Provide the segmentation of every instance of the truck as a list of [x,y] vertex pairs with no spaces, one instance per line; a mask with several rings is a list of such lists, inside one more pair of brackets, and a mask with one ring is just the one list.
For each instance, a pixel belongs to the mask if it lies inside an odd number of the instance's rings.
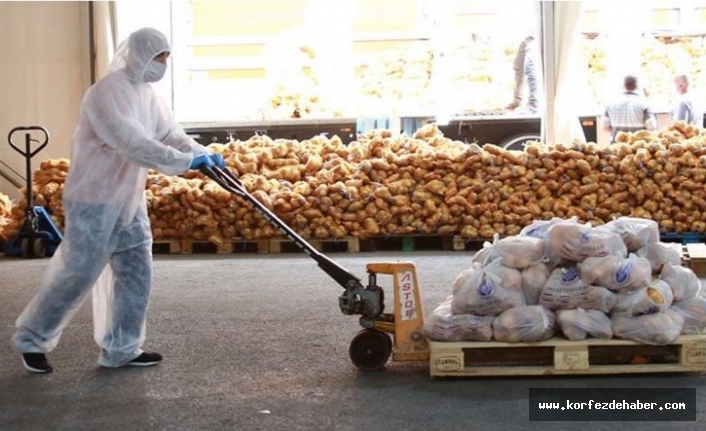
[[[184,123],[185,132],[204,146],[213,143],[225,143],[231,140],[246,140],[255,135],[266,135],[274,139],[285,139],[304,140],[316,135],[337,136],[346,144],[355,140],[357,135],[376,128],[394,129],[412,135],[420,126],[436,121],[432,115],[427,117],[377,118],[288,119],[268,121],[212,122]],[[492,143],[507,149],[521,150],[527,141],[540,141],[541,125],[541,117],[533,115],[467,115],[452,118],[447,124],[439,125],[439,130],[448,138],[469,143],[477,143],[481,145]],[[579,117],[587,141],[596,142],[598,135],[597,127],[600,118],[593,116]]]

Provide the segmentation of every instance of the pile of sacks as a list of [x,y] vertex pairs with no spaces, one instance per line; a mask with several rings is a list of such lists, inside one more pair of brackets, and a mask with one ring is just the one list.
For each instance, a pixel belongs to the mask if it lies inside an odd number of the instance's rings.
[[677,250],[661,242],[657,223],[647,219],[622,217],[597,227],[580,223],[575,219],[554,219],[547,221],[536,221],[522,230],[519,235],[494,240],[475,255],[471,267],[461,272],[455,280],[451,296],[436,308],[424,327],[425,337],[438,341],[472,341],[533,342],[549,339],[560,333],[570,340],[580,340],[590,337],[608,339],[615,337],[656,345],[671,344],[682,334],[700,333],[706,329],[706,298],[700,297],[700,281],[693,271],[680,265],[681,257]]

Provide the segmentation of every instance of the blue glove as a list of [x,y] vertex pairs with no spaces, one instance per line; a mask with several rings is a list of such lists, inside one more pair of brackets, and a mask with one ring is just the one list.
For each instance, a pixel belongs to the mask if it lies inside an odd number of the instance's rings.
[[219,154],[211,154],[210,157],[213,163],[221,169],[225,169],[225,165],[224,158]]
[[192,169],[197,170],[203,167],[209,167],[209,168],[214,166],[214,161],[207,155],[203,154],[199,155],[193,157],[190,167]]

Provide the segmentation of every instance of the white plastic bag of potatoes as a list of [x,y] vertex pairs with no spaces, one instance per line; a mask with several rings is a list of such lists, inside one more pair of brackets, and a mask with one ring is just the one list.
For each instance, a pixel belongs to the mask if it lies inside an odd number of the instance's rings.
[[549,220],[535,220],[530,224],[524,227],[520,232],[519,236],[526,236],[538,238],[545,239],[550,228],[554,225],[562,221],[561,218],[556,217]]
[[603,312],[596,310],[586,310],[579,308],[570,310],[558,310],[556,313],[557,319],[557,323],[561,331],[569,340],[576,341],[585,339],[589,336],[596,338],[607,339],[613,338],[612,327],[610,318]]
[[578,265],[581,277],[586,283],[605,287],[613,291],[620,292],[627,291],[643,287],[648,285],[652,279],[652,268],[649,262],[645,258],[640,258],[632,253],[627,259],[616,256],[592,257],[586,259]]
[[516,269],[503,266],[496,260],[484,266],[475,262],[472,267],[461,272],[454,282],[453,287],[453,297],[451,307],[453,314],[472,314],[481,316],[496,315],[508,309],[525,305],[525,299],[522,290],[522,277],[520,272]]
[[619,217],[597,228],[609,230],[619,235],[623,240],[627,248],[628,252],[634,252],[646,246],[651,243],[659,242],[660,236],[658,223],[653,220],[641,218],[627,217]]
[[557,268],[553,271],[545,284],[539,299],[539,304],[544,306],[550,310],[579,308],[600,310],[607,313],[613,308],[616,302],[616,295],[603,287],[597,286],[592,286],[582,280],[576,267],[572,266],[567,268]]
[[703,334],[706,330],[706,298],[700,297],[695,297],[684,301],[675,302],[672,307],[672,309],[680,314],[684,319],[682,334]]
[[580,262],[590,257],[599,257],[612,255],[627,257],[627,249],[622,239],[615,233],[605,230],[593,228],[590,224],[580,224],[574,220],[565,220],[551,226],[547,235],[547,254],[552,263],[567,260],[573,262]]
[[533,342],[542,341],[550,338],[555,335],[556,319],[555,314],[551,311],[540,305],[534,305],[508,309],[495,318],[493,322],[493,336],[496,341],[512,343],[521,342]]
[[619,294],[617,303],[612,313],[613,315],[638,316],[663,312],[671,306],[673,302],[673,293],[671,288],[668,284],[661,280],[654,280],[646,287],[640,288],[636,290]]
[[587,291],[590,286],[582,281],[575,266],[565,268],[555,268],[551,273],[541,292],[539,300],[539,305],[543,305],[550,310],[577,308],[578,297]]
[[451,297],[438,306],[426,320],[423,327],[423,333],[426,338],[436,341],[490,341],[493,335],[492,324],[495,316],[477,316],[468,314],[454,315],[451,311]]
[[551,273],[549,266],[545,263],[538,263],[522,270],[522,288],[527,306],[528,305],[537,305],[539,302],[540,296],[545,285]]
[[677,266],[681,265],[681,257],[679,252],[674,248],[662,243],[658,242],[656,243],[651,243],[638,250],[636,254],[640,257],[647,259],[651,265],[653,274],[658,274],[664,264],[669,264]]
[[496,234],[489,257],[490,262],[499,259],[503,265],[520,270],[541,262],[545,259],[545,245],[542,239],[529,236],[510,236],[502,239]]
[[490,262],[491,254],[493,248],[493,244],[489,241],[485,241],[481,250],[477,251],[474,255],[472,259],[472,263],[479,263],[484,265]]
[[590,286],[580,297],[577,303],[578,307],[588,310],[597,310],[606,313],[610,313],[617,303],[617,294],[601,286]]
[[662,267],[660,273],[660,278],[668,284],[672,288],[674,295],[674,301],[683,301],[697,296],[701,289],[701,285],[699,279],[691,269],[666,263]]
[[666,345],[672,343],[678,339],[682,331],[684,323],[684,318],[677,312],[671,309],[668,309],[664,312],[633,317],[621,315],[616,315],[611,318],[613,333],[615,337],[636,341],[646,344],[657,345]]

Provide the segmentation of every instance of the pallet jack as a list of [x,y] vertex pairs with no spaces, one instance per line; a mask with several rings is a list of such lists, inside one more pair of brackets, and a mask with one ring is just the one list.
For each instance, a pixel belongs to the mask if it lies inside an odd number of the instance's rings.
[[[415,264],[411,262],[392,262],[371,263],[367,264],[368,284],[364,286],[361,280],[317,250],[247,191],[242,183],[230,170],[217,167],[204,167],[200,171],[226,190],[242,198],[300,248],[317,262],[319,267],[345,289],[339,298],[339,307],[344,315],[360,315],[359,322],[363,329],[352,340],[349,347],[349,355],[353,364],[362,371],[375,371],[384,368],[392,354],[392,361],[429,361],[429,347],[426,339],[423,335],[424,315]],[[377,274],[393,275],[394,313],[384,313],[384,291],[377,283]]]
[[[29,126],[25,127],[15,127],[9,132],[8,139],[10,146],[26,158],[26,199],[27,203],[24,222],[17,235],[5,244],[5,253],[9,255],[20,255],[24,258],[42,258],[46,256],[52,256],[63,239],[62,233],[52,219],[48,210],[42,206],[34,206],[32,182],[32,170],[31,159],[43,149],[49,143],[49,133],[43,126]],[[23,149],[13,141],[13,135],[25,131],[25,144]],[[44,135],[42,140],[32,139],[32,132],[40,132]],[[32,149],[32,143],[38,144],[36,148]]]

